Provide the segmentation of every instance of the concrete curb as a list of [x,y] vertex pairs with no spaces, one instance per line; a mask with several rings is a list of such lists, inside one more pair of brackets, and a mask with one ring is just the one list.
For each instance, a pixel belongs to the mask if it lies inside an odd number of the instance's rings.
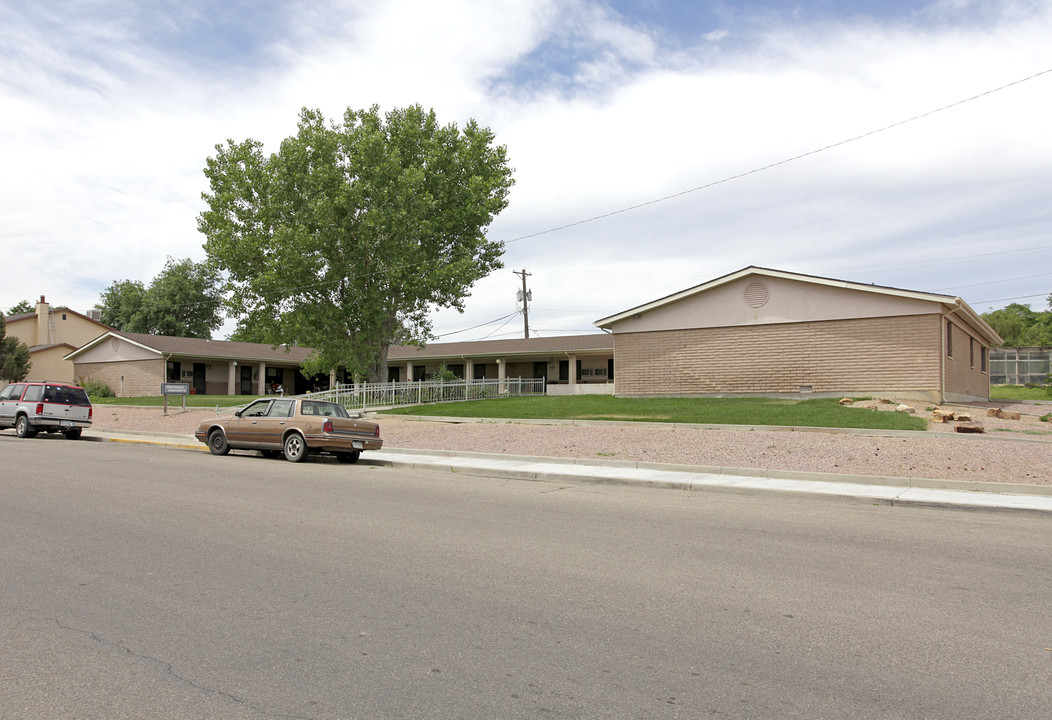
[[[795,494],[832,499],[848,499],[897,506],[914,506],[993,511],[1010,511],[1052,514],[1052,487],[897,477],[879,477],[721,467],[703,467],[643,462],[591,460],[406,449],[385,449],[364,454],[358,463],[365,465],[452,472],[460,474],[535,481],[624,485],[690,491],[713,491],[773,495]],[[94,431],[81,437],[88,441],[152,445],[169,448],[207,452],[207,447],[192,437],[143,433]]]

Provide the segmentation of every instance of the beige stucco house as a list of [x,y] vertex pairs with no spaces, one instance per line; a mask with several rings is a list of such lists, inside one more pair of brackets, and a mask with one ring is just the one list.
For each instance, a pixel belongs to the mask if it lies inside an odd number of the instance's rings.
[[597,321],[596,326],[613,333],[618,396],[842,395],[889,394],[938,402],[989,399],[989,350],[1002,342],[996,332],[959,297],[882,287],[755,267],[747,268]]
[[263,344],[118,332],[112,330],[97,337],[66,356],[73,363],[77,380],[81,382],[90,380],[107,385],[118,396],[156,396],[161,394],[161,384],[167,382],[185,382],[194,394],[225,395],[263,395],[272,384],[279,384],[286,391],[300,393],[313,389],[311,382],[300,374],[300,365],[308,356],[310,348],[274,346]]
[[42,295],[33,312],[5,316],[6,336],[18,338],[28,346],[32,365],[27,379],[37,381],[46,380],[72,382],[75,376],[73,363],[65,358],[72,351],[111,329],[96,318],[87,316],[65,307],[52,308]]

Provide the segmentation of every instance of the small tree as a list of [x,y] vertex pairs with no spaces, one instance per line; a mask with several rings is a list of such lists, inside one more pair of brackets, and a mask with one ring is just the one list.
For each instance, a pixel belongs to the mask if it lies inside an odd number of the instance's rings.
[[17,337],[6,337],[6,323],[2,314],[0,314],[0,380],[6,380],[12,382],[19,382],[26,378],[32,365],[28,346]]

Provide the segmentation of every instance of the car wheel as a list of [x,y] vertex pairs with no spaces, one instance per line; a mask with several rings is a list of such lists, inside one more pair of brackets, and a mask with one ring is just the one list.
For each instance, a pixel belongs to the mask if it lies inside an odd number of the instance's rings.
[[21,438],[29,438],[34,437],[37,433],[29,422],[27,417],[25,415],[21,415],[17,418],[15,426],[16,435]]
[[284,455],[287,460],[291,462],[302,462],[307,458],[308,450],[304,438],[300,434],[293,432],[286,437],[283,445]]
[[212,454],[221,456],[229,453],[230,448],[224,433],[220,430],[216,429],[211,432],[208,437],[208,445],[209,449]]
[[82,428],[74,428],[69,430],[68,430],[63,433],[67,439],[73,440],[80,439],[82,432]]
[[347,464],[353,464],[357,462],[360,456],[360,451],[354,451],[349,453],[339,453],[337,456],[339,462]]
[[260,452],[263,457],[269,459],[275,459],[281,457],[282,452],[277,450],[261,450]]

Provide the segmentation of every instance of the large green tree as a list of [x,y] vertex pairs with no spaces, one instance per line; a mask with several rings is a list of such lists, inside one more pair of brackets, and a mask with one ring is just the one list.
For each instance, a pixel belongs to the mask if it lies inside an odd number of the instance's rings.
[[304,368],[307,373],[329,372],[342,365],[360,378],[385,379],[387,348],[394,342],[430,339],[429,313],[437,306],[461,309],[472,283],[501,267],[502,243],[486,239],[485,230],[506,204],[513,181],[504,146],[496,145],[491,131],[470,120],[463,129],[438,123],[434,113],[416,105],[381,115],[376,105],[368,110],[347,110],[341,122],[330,122],[318,110],[302,110],[296,135],[284,139],[278,152],[265,156],[260,143],[251,139],[217,146],[205,169],[212,191],[202,195],[209,208],[198,217],[209,258],[227,274],[231,311],[243,319],[244,336],[315,348]]
[[[981,314],[983,318],[994,328],[1004,341],[1004,347],[1052,346],[1052,311],[1034,311],[1026,304],[1012,303],[1001,309]],[[1052,296],[1049,296],[1049,304],[1052,308]]]
[[11,307],[8,311],[7,315],[14,315],[35,312],[35,306],[26,300],[24,300]]
[[23,380],[27,377],[31,366],[29,347],[18,337],[6,337],[6,323],[2,312],[0,314],[0,380],[15,382]]
[[112,283],[101,295],[96,308],[101,309],[101,321],[122,331],[186,337],[211,338],[211,332],[221,325],[223,316],[222,278],[218,272],[207,263],[195,263],[189,259],[177,260],[168,258],[164,268],[147,288],[141,281],[119,280]]

